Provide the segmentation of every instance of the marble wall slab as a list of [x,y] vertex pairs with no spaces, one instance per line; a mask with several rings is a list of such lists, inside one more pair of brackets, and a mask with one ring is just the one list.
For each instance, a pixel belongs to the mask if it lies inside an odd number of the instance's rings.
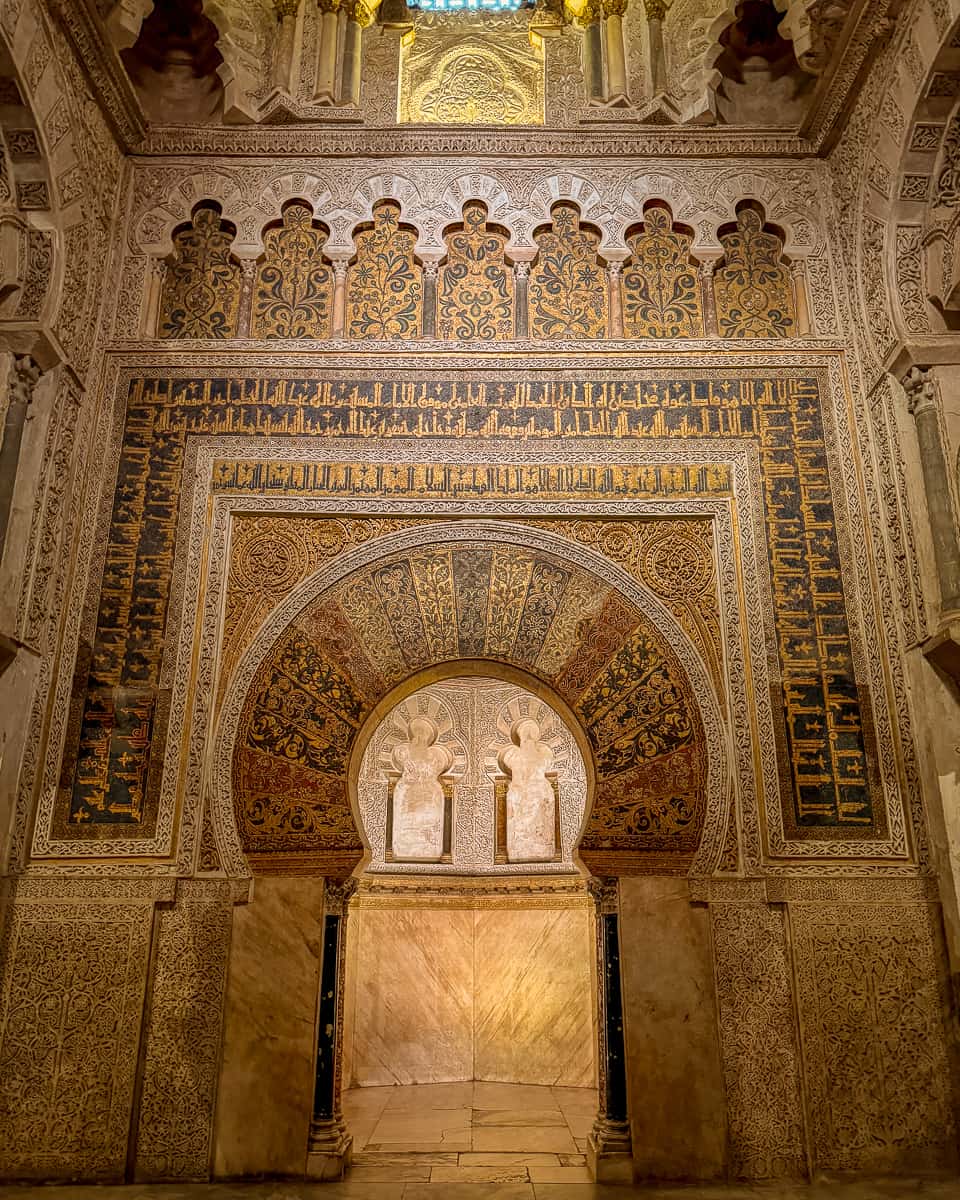
[[351,1041],[350,1074],[344,1077],[346,1086],[370,1086],[440,1082],[473,1079],[474,946],[473,941],[474,913],[464,909],[384,908],[357,908],[348,919],[356,925],[351,940],[356,949],[347,984],[354,996],[352,1028],[345,1029],[345,1040]]
[[726,1168],[727,1119],[723,1076],[721,1066],[709,910],[691,904],[687,879],[634,876],[620,878],[621,971],[624,1005],[628,1087],[637,1179],[709,1179],[722,1177]]
[[486,1080],[577,1087],[596,1087],[593,966],[595,959],[593,916],[589,908],[515,910],[481,909],[475,913],[475,1078]]
[[424,907],[355,906],[350,918],[345,1044],[345,1085],[354,1087],[483,1079],[496,1081],[581,1087],[596,1085],[595,1057],[592,911],[585,906],[556,908]]
[[226,1004],[222,1069],[214,1137],[214,1175],[302,1174],[312,1105],[316,1048],[315,1022],[323,922],[323,879],[303,876],[276,877],[258,876],[250,903],[235,910]]

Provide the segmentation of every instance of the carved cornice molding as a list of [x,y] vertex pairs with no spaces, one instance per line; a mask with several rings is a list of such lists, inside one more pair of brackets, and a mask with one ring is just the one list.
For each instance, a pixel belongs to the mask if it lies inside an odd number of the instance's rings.
[[578,159],[594,157],[731,158],[807,157],[816,155],[819,147],[805,138],[781,131],[686,128],[658,129],[625,123],[616,128],[555,130],[523,127],[491,129],[391,127],[375,128],[298,126],[245,128],[163,126],[150,129],[137,153],[151,157],[206,155],[290,157],[317,156],[429,157],[455,155],[525,158],[529,156]]
[[103,112],[117,136],[123,150],[128,153],[139,148],[146,134],[146,122],[131,81],[111,43],[109,34],[98,13],[94,0],[48,0],[50,11],[66,33]]

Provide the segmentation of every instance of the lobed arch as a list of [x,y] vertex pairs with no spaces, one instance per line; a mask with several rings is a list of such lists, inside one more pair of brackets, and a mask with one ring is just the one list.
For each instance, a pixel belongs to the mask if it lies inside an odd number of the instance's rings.
[[252,203],[244,194],[239,178],[227,169],[181,177],[162,201],[154,202],[132,218],[128,240],[129,253],[159,260],[171,254],[173,230],[189,218],[193,207],[205,200],[219,203],[223,216],[238,229],[235,251],[239,257],[257,257],[262,251],[262,231],[289,199],[305,199],[330,230],[329,251],[335,256],[350,257],[355,228],[371,219],[374,206],[385,199],[400,203],[402,219],[418,231],[418,252],[432,258],[443,252],[441,228],[460,217],[464,201],[475,198],[487,204],[491,219],[510,231],[509,249],[529,258],[535,250],[531,232],[549,218],[550,210],[559,200],[577,204],[583,223],[596,225],[602,235],[602,247],[615,259],[626,255],[623,230],[637,219],[648,199],[665,199],[677,219],[697,229],[696,249],[721,253],[716,234],[718,226],[735,218],[735,205],[746,197],[762,202],[768,220],[784,229],[784,252],[792,258],[819,254],[825,240],[820,220],[807,196],[799,205],[788,187],[778,186],[760,172],[745,174],[735,170],[719,179],[715,201],[707,208],[693,197],[687,186],[667,172],[634,176],[607,197],[585,178],[566,172],[544,173],[523,184],[487,173],[455,174],[437,198],[426,197],[406,176],[375,174],[343,196],[335,181],[308,170],[282,172],[260,187]]
[[[31,5],[11,7],[0,24],[0,246],[4,274],[0,280],[0,325],[11,323],[12,348],[19,354],[31,353],[45,369],[63,357],[54,342],[59,339],[68,356],[79,350],[77,331],[71,315],[87,307],[93,282],[83,258],[85,248],[74,235],[89,225],[87,189],[81,186],[84,158],[78,139],[74,98],[65,85],[43,18]],[[79,292],[64,296],[64,281],[68,276],[83,284]]]
[[876,75],[864,88],[838,152],[839,164],[857,182],[840,205],[849,212],[850,252],[856,266],[854,285],[867,350],[881,368],[901,371],[906,348],[918,335],[950,333],[928,293],[935,267],[928,260],[927,230],[936,222],[930,205],[938,164],[950,125],[948,118],[960,95],[960,7],[955,0],[917,0],[908,19],[899,25],[896,38],[874,68]]
[[[354,795],[348,792],[349,769],[359,763],[362,746],[357,740],[375,712],[423,684],[433,670],[446,676],[478,669],[526,672],[525,686],[538,685],[551,703],[564,701],[561,711],[570,718],[595,779],[591,796],[601,799],[603,821],[595,799],[591,819],[601,830],[590,849],[580,850],[587,866],[614,874],[650,869],[673,873],[710,871],[721,844],[732,794],[723,717],[707,666],[670,613],[649,589],[599,553],[553,532],[502,520],[479,519],[468,521],[439,521],[384,535],[347,552],[297,586],[266,618],[232,673],[213,735],[208,781],[209,808],[220,857],[228,874],[247,876],[253,864],[262,869],[300,862],[319,872],[344,875],[354,870],[363,853]],[[304,628],[326,630],[337,644],[353,645],[347,631],[330,622],[332,597],[363,586],[378,571],[398,572],[414,556],[448,556],[469,550],[473,554],[500,552],[580,573],[585,583],[602,581],[604,602],[592,618],[609,658],[616,658],[630,637],[647,638],[671,664],[701,738],[682,758],[700,755],[696,786],[703,791],[696,827],[671,840],[666,834],[618,833],[609,807],[613,800],[611,762],[619,761],[597,733],[598,710],[572,702],[567,680],[515,654],[492,653],[486,642],[480,657],[461,654],[461,641],[426,661],[405,661],[398,678],[390,681],[381,671],[380,683],[371,689],[362,719],[352,721],[353,732],[336,777],[341,781],[325,793],[338,833],[325,849],[317,842],[283,833],[270,851],[262,838],[253,851],[237,811],[248,792],[238,780],[237,757],[257,703],[254,691],[290,638],[299,643]],[[315,624],[320,611],[327,613],[320,625]],[[630,805],[621,797],[619,803],[626,812]],[[610,632],[620,628],[623,642]]]

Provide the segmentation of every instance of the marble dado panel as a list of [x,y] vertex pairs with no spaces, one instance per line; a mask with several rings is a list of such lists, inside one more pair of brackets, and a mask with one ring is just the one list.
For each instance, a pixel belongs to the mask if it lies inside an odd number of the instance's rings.
[[174,908],[160,910],[157,917],[155,963],[152,975],[139,1106],[135,1170],[137,1179],[206,1179],[210,1174],[212,1133],[220,1065],[224,1005],[234,901],[228,883],[215,881],[180,883],[178,902]]
[[919,904],[890,905],[877,902],[854,904],[799,903],[788,906],[795,956],[797,1006],[809,1105],[814,1159],[820,1170],[874,1173],[944,1170],[956,1167],[957,1153],[946,1018],[948,1000],[939,906]]
[[349,920],[344,1065],[345,1086],[376,1086],[478,1079],[505,1082],[580,1087],[596,1086],[592,964],[594,955],[593,911],[587,906],[530,909],[474,907],[464,898],[457,907],[430,908],[429,901],[397,909],[386,897],[378,903],[355,905]]
[[78,895],[12,902],[8,915],[0,955],[4,970],[0,987],[0,1111],[4,1132],[0,1145],[0,1175],[5,1178],[55,1178],[116,1179],[124,1177],[155,902],[147,898],[105,899],[94,891],[85,899]]
[[[777,464],[777,481],[764,494],[770,558],[776,604],[800,597],[823,616],[818,640],[780,633],[781,656],[823,654],[827,677],[845,690],[853,676],[846,622],[835,611],[843,585],[835,530],[846,540],[846,529],[836,524],[827,463],[828,446],[846,439],[842,426],[824,440],[820,384],[787,369],[777,382],[748,375],[733,384],[726,370],[724,383],[683,381],[683,371],[622,391],[614,383],[538,385],[535,397],[528,383],[486,390],[489,384],[392,384],[389,397],[379,388],[344,393],[340,384],[268,384],[253,377],[230,384],[195,381],[135,384],[126,418],[120,477],[129,471],[133,497],[149,495],[149,502],[120,498],[113,522],[141,547],[133,554],[109,550],[95,682],[150,683],[157,680],[163,653],[176,521],[180,512],[179,480],[189,435],[228,436],[246,431],[275,438],[314,430],[334,445],[340,436],[375,434],[383,444],[412,433],[422,447],[450,438],[477,443],[467,457],[474,460],[482,444],[524,440],[525,455],[553,444],[562,463],[564,444],[620,433],[619,446],[635,443],[638,452],[652,438],[722,448],[753,443],[763,464]],[[587,494],[616,510],[633,490],[672,495],[673,474],[635,474],[629,482],[606,466],[564,475],[530,464],[506,476],[496,466],[418,467],[396,458],[372,471],[360,457],[351,463],[308,468],[267,458],[261,465],[219,469],[215,485],[227,492],[281,489],[295,496],[393,497],[429,494],[459,503],[533,496],[564,505]],[[153,684],[133,695],[116,686],[121,718],[91,710],[86,735],[98,766],[77,776],[80,789],[95,787],[94,822],[58,820],[58,829],[69,841],[121,837],[141,840],[153,821],[147,805],[138,818],[124,794],[129,781],[117,780],[117,803],[102,799],[109,740],[120,754],[130,745],[142,763],[150,723],[136,707],[155,690],[156,727],[163,727],[163,689]],[[841,777],[834,815],[793,808],[786,815],[795,839],[841,836],[881,840],[885,816],[882,806],[872,809],[862,767],[858,779]],[[134,609],[136,630],[118,640],[108,632],[130,601],[135,562],[151,563],[150,603]],[[795,517],[788,511],[802,494],[815,503],[798,506],[801,519],[810,520],[815,556],[802,549],[788,568],[786,550]],[[852,695],[829,697],[841,742],[862,745]],[[783,473],[791,452],[783,445],[799,437],[818,452],[793,459],[791,486]],[[443,418],[422,405],[422,397],[445,387]],[[816,723],[792,727],[798,748]],[[839,499],[857,505],[855,488]],[[797,689],[788,689],[802,709],[805,699]],[[862,562],[862,543],[856,538],[852,549]],[[845,760],[855,765],[861,748]],[[868,693],[860,688],[860,711]],[[885,779],[896,775],[883,763]],[[137,442],[152,448],[141,455]]]

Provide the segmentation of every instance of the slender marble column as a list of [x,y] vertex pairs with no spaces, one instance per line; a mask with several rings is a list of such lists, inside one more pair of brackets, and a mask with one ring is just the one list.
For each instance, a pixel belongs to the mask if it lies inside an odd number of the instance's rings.
[[287,93],[291,93],[297,20],[300,0],[274,0],[274,8],[277,16],[278,26],[272,69],[272,77],[274,87]]
[[600,0],[589,0],[580,18],[584,33],[584,58],[585,80],[588,103],[602,103],[605,98],[603,78],[602,27],[601,29],[602,11]]
[[433,260],[425,260],[423,264],[423,327],[422,332],[424,337],[437,337],[437,289],[438,263]]
[[342,99],[344,103],[359,106],[361,98],[362,66],[362,29],[371,22],[371,16],[362,0],[346,0],[345,9],[347,20],[345,34],[343,57],[343,76]]
[[318,0],[319,18],[319,30],[317,64],[314,92],[314,99],[319,103],[331,105],[337,103],[337,57],[339,0]]
[[657,96],[666,91],[665,53],[663,39],[662,25],[666,12],[666,0],[643,0],[648,26],[648,66],[652,96]]
[[518,339],[527,337],[529,328],[528,323],[528,280],[530,264],[528,261],[518,261],[514,263],[515,287],[515,335]]
[[629,1121],[619,943],[619,887],[617,878],[590,879],[588,886],[596,904],[597,940],[599,1109],[597,1117],[588,1139],[587,1163],[594,1178],[602,1182],[633,1183],[632,1137]]
[[336,338],[345,337],[346,301],[346,282],[348,263],[347,259],[337,259],[333,261],[334,279],[334,292],[331,331],[332,337]]
[[34,388],[41,376],[41,369],[29,355],[12,358],[8,380],[8,398],[0,446],[0,560],[3,554],[9,522],[26,417]]
[[612,262],[607,265],[608,281],[609,311],[609,327],[608,336],[613,339],[619,339],[624,337],[621,289],[621,276],[622,262]]
[[803,259],[797,259],[790,264],[790,271],[794,294],[794,299],[797,322],[797,336],[810,336],[811,328],[807,293],[805,263]]
[[352,1154],[353,1137],[346,1129],[342,1112],[342,1058],[346,928],[349,900],[356,888],[355,880],[339,882],[329,879],[324,888],[324,933],[317,1029],[317,1052],[313,1111],[308,1138],[306,1176],[315,1179],[340,1179],[349,1165]]
[[908,409],[915,418],[928,513],[941,598],[941,619],[960,613],[960,540],[958,536],[957,519],[953,509],[947,463],[941,430],[940,398],[938,385],[932,371],[913,366],[902,381],[907,397]]
[[717,264],[717,260],[707,260],[700,263],[701,288],[702,294],[704,329],[705,337],[719,337],[714,288],[714,274]]
[[144,321],[144,338],[158,338],[163,288],[168,268],[166,260],[162,258],[156,258],[151,261],[147,292]]
[[240,260],[242,274],[240,303],[238,317],[238,326],[237,337],[248,338],[251,330],[254,286],[257,265],[256,260],[244,258]]
[[627,5],[627,0],[603,0],[607,79],[606,98],[608,102],[626,102],[628,93],[623,29],[623,18]]

